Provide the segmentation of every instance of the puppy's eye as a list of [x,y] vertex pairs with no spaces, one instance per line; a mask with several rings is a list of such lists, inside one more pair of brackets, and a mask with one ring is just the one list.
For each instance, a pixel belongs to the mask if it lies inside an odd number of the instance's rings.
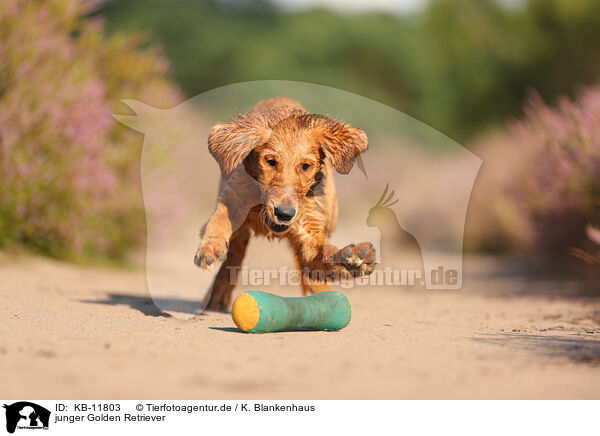
[[277,165],[277,161],[273,159],[267,159],[266,161],[269,166],[274,167]]
[[305,163],[302,166],[302,170],[305,171],[306,171],[311,168],[311,164]]

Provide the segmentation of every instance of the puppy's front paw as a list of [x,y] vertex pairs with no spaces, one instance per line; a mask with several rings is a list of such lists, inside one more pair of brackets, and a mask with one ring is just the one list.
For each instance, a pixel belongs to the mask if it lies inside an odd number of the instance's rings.
[[366,275],[370,275],[374,269],[376,264],[376,251],[372,244],[367,242],[356,244],[350,244],[336,252],[336,259],[348,272],[351,276],[356,277]]
[[209,237],[203,239],[200,243],[194,258],[194,263],[198,266],[206,270],[208,270],[218,262],[225,260],[229,246],[228,242],[224,238],[216,237]]

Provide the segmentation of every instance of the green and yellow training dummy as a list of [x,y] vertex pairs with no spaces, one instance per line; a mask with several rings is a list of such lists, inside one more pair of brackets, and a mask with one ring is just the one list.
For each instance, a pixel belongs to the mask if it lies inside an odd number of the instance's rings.
[[283,297],[260,291],[247,291],[238,297],[233,304],[232,311],[233,320],[240,330],[250,333],[264,333],[291,330],[325,330],[332,331],[339,330],[347,326],[351,320],[352,310],[349,300],[343,293],[335,291],[326,291],[303,297]]

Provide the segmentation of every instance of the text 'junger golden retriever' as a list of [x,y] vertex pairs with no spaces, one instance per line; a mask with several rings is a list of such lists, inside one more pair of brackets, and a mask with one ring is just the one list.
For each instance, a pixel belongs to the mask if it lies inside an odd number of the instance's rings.
[[363,131],[325,116],[312,114],[295,101],[281,96],[258,102],[249,110],[226,124],[217,124],[211,128],[208,140],[209,151],[219,164],[222,175],[215,212],[201,229],[201,239],[194,260],[199,267],[206,269],[224,261],[213,283],[208,309],[227,310],[235,283],[233,271],[237,271],[242,262],[251,233],[272,238],[288,238],[301,273],[303,294],[312,293],[331,289],[327,282],[343,273],[344,277],[370,274],[375,267],[376,253],[371,243],[350,244],[340,250],[327,240],[336,226],[338,210],[332,165],[339,172],[345,174],[350,171],[357,156],[368,149],[368,139]]

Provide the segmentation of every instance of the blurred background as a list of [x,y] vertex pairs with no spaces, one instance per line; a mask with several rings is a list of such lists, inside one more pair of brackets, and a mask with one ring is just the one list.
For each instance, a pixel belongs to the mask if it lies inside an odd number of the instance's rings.
[[464,244],[470,252],[502,254],[532,259],[549,269],[566,268],[594,278],[600,264],[600,2],[596,0],[412,0],[397,1],[285,0],[108,0],[94,3],[83,0],[2,0],[0,8],[0,248],[10,251],[30,251],[77,262],[123,262],[145,245],[145,224],[139,177],[142,135],[115,122],[110,113],[129,113],[119,99],[128,97],[165,109],[205,91],[236,82],[271,79],[302,81],[335,87],[376,100],[421,120],[471,150],[484,160],[470,203]]

